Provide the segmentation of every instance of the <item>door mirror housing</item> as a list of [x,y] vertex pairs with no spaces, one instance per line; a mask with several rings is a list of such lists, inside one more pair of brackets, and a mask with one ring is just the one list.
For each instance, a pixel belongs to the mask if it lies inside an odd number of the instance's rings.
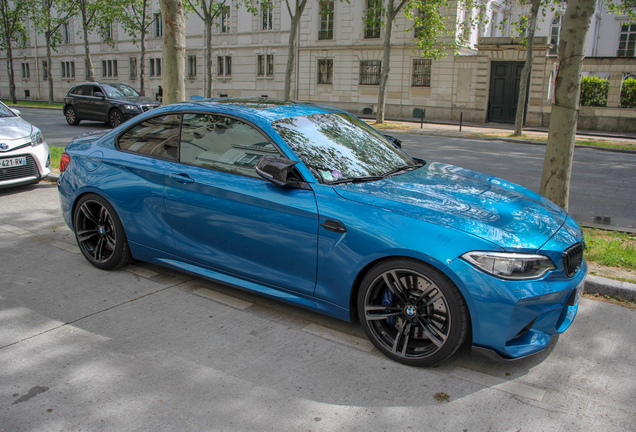
[[105,95],[101,92],[95,92],[94,95],[95,97],[99,97],[103,99],[105,98]]
[[258,175],[278,186],[284,187],[310,189],[307,183],[297,178],[297,177],[293,171],[293,167],[300,162],[281,157],[263,156],[258,162],[255,167],[255,170]]
[[402,147],[402,141],[399,139],[389,135],[387,135],[385,133],[384,137],[397,147],[400,148]]

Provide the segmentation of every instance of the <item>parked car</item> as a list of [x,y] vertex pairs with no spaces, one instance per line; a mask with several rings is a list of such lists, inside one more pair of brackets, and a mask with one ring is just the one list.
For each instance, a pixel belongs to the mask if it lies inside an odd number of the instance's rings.
[[39,181],[50,173],[50,150],[39,129],[20,117],[20,111],[8,107],[0,101],[0,188],[40,182]]
[[118,126],[125,121],[143,112],[159,107],[160,103],[153,99],[141,96],[138,92],[128,85],[120,83],[100,83],[90,82],[76,85],[72,87],[65,96],[63,110],[68,124],[77,125],[83,120],[104,121],[112,127]]
[[544,350],[553,336],[568,329],[576,314],[587,271],[580,228],[565,211],[538,194],[501,179],[451,165],[412,158],[384,136],[351,114],[327,106],[260,99],[227,99],[180,103],[153,110],[107,133],[80,138],[70,143],[63,154],[59,187],[63,215],[87,261],[98,268],[108,270],[124,266],[134,258],[201,276],[348,321],[357,320],[378,350],[401,363],[418,366],[434,364],[449,357],[469,338],[474,347],[511,360]]

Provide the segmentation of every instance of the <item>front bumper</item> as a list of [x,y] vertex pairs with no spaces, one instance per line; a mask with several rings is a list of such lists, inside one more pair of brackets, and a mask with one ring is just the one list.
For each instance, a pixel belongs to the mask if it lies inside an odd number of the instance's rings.
[[572,278],[561,277],[557,274],[550,274],[541,279],[529,281],[513,281],[499,279],[477,270],[470,264],[458,258],[448,268],[460,279],[456,282],[465,295],[471,314],[474,346],[494,351],[500,356],[507,359],[517,359],[539,352],[547,347],[553,335],[563,333],[572,323],[578,310],[578,300],[584,288],[584,283],[587,272],[587,264],[583,261],[579,270]]
[[50,157],[50,151],[48,143],[44,142],[34,147],[25,144],[6,152],[0,152],[0,159],[4,159],[20,157],[26,157],[27,164],[23,166],[17,166],[4,168],[0,168],[0,188],[12,187],[15,186],[36,183],[46,176],[51,172]]

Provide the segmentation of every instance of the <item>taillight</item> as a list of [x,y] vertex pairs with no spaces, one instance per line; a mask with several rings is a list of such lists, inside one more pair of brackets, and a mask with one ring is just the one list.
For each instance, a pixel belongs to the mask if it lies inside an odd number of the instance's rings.
[[60,173],[64,173],[67,168],[71,160],[71,156],[64,152],[61,157],[60,162]]

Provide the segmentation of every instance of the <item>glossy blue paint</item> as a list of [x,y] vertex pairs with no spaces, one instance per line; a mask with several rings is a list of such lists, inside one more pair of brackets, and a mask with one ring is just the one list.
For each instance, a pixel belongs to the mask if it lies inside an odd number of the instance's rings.
[[[494,177],[445,164],[430,162],[423,167],[403,174],[371,182],[331,185],[319,183],[302,160],[296,167],[310,187],[306,189],[280,188],[261,178],[243,176],[118,150],[114,143],[119,134],[150,117],[168,113],[214,113],[241,118],[264,133],[285,157],[301,161],[270,124],[288,117],[343,111],[319,105],[278,105],[268,108],[252,108],[224,103],[201,101],[170,105],[141,114],[132,121],[104,134],[79,137],[65,149],[72,161],[59,180],[60,201],[65,220],[72,230],[73,205],[85,193],[97,193],[109,201],[122,221],[134,258],[199,275],[342,319],[355,317],[356,283],[375,262],[392,257],[405,257],[421,261],[447,275],[461,291],[469,310],[474,345],[493,350],[507,358],[522,357],[545,348],[553,335],[565,331],[576,315],[578,304],[567,305],[574,290],[584,281],[587,268],[584,260],[576,276],[566,277],[561,256],[568,247],[581,241],[580,228],[562,209],[529,190]],[[557,267],[539,279],[519,281],[501,279],[481,271],[459,257],[469,251],[501,251],[546,254]],[[342,234],[320,226],[329,220],[339,222],[347,229]]]

